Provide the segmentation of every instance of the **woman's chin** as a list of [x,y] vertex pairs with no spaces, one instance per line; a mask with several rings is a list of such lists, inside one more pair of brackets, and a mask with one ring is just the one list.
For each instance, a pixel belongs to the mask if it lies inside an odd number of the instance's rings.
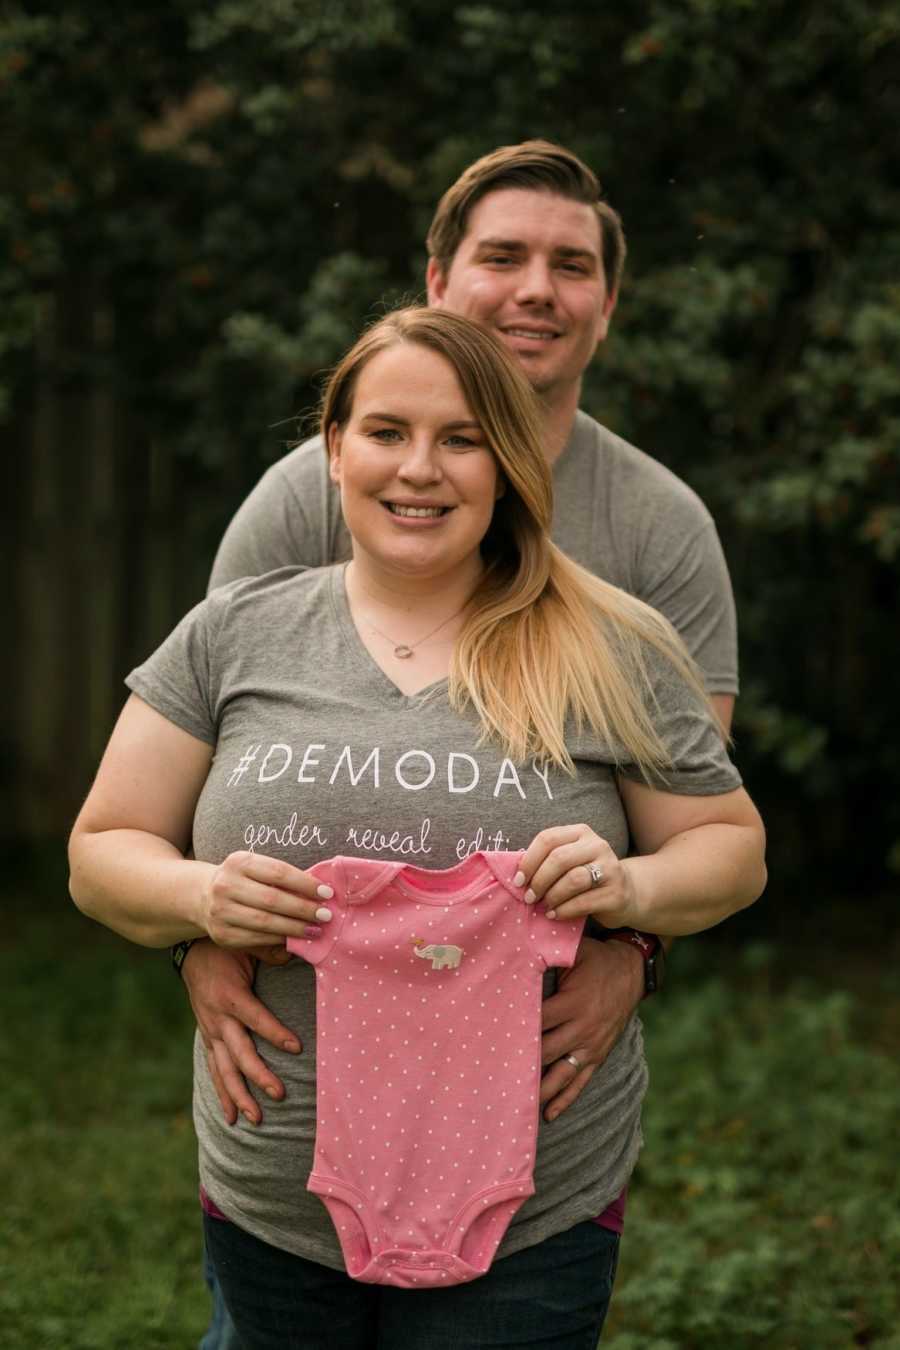
[[353,555],[358,562],[386,573],[424,581],[482,570],[480,548],[464,552],[438,545],[424,535],[393,542],[391,547],[367,548],[357,540]]

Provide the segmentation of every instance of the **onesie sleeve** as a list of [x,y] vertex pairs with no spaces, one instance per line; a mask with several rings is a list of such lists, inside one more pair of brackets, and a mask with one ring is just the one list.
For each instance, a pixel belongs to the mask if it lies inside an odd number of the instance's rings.
[[528,907],[528,932],[537,954],[546,968],[568,968],[573,965],[586,921],[583,917],[575,920],[551,920],[539,903]]
[[215,746],[217,735],[217,710],[220,675],[217,659],[217,638],[230,602],[229,588],[200,603],[185,616],[169,636],[148,659],[129,673],[125,680],[126,686],[167,719],[201,741]]
[[348,896],[346,878],[339,859],[333,858],[314,864],[308,871],[322,882],[331,886],[335,896],[322,902],[332,913],[332,920],[320,925],[319,935],[314,938],[286,938],[287,951],[315,966],[319,965],[335,950],[347,912]]

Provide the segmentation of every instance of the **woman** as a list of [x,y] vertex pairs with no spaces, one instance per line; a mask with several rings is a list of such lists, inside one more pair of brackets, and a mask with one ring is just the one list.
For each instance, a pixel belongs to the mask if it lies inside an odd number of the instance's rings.
[[[501,345],[477,326],[444,310],[408,310],[389,315],[366,333],[336,368],[325,393],[322,423],[354,550],[350,565],[305,572],[287,569],[221,589],[191,613],[155,655],[128,678],[133,690],[71,839],[72,894],[82,910],[134,940],[159,947],[202,934],[232,949],[314,937],[332,921],[330,889],[307,869],[336,853],[447,869],[480,849],[525,850],[517,882],[561,920],[591,913],[606,927],[626,926],[670,936],[699,931],[756,899],[765,882],[762,825],[726,755],[698,680],[674,632],[652,610],[567,561],[548,540],[552,489],[536,431],[533,394]],[[516,1213],[489,1274],[467,1285],[412,1293],[351,1282],[328,1214],[306,1188],[316,1131],[314,1056],[281,1055],[273,1064],[288,1088],[259,1129],[223,1124],[201,1045],[195,1051],[195,1112],[209,1247],[231,1312],[246,1346],[433,1347],[594,1346],[605,1311],[615,1266],[616,1238],[592,1220],[622,1191],[637,1156],[646,1073],[637,1018],[569,1112],[540,1128],[533,1197]],[[296,962],[258,971],[259,994],[309,1047],[315,1042],[313,968]],[[641,856],[625,857],[630,837]]]

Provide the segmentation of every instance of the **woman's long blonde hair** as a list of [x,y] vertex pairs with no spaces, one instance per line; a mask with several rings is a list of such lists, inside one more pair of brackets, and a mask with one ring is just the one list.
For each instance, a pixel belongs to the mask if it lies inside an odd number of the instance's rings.
[[648,646],[661,654],[710,706],[696,668],[673,627],[652,608],[571,561],[551,542],[552,479],[542,451],[539,412],[534,392],[500,340],[481,325],[443,309],[409,308],[389,313],[367,330],[332,372],[322,398],[321,427],[327,446],[329,428],[347,423],[360,370],[378,353],[403,342],[423,346],[443,356],[454,368],[469,407],[481,426],[506,483],[481,548],[486,569],[472,598],[471,613],[457,639],[452,657],[449,683],[451,704],[461,710],[470,704],[481,720],[485,737],[498,741],[516,763],[531,757],[575,772],[566,741],[566,722],[590,727],[626,762],[634,762],[649,781],[662,778],[671,760],[653,722],[654,694],[646,663]]

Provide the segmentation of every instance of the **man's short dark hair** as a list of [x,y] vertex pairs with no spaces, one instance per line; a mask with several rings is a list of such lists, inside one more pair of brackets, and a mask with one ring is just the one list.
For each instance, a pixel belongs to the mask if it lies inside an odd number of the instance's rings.
[[546,140],[536,139],[500,148],[484,156],[469,166],[443,195],[437,207],[426,239],[429,255],[435,259],[443,275],[447,276],[458,248],[467,230],[469,214],[476,203],[490,192],[511,188],[550,192],[593,207],[600,223],[602,263],[608,294],[617,293],[625,262],[626,246],[621,217],[602,199],[600,183],[592,170],[571,152]]

